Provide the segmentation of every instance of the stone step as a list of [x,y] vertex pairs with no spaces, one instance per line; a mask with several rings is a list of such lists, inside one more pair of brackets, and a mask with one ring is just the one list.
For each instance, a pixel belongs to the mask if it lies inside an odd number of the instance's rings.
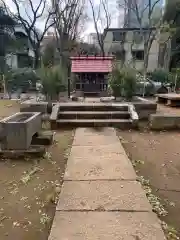
[[130,116],[129,112],[125,111],[76,111],[60,111],[59,114],[58,118],[61,119],[97,119],[129,119],[130,117]]
[[132,121],[131,119],[58,119],[56,122],[57,128],[68,127],[68,128],[75,127],[117,127],[123,129],[128,129],[132,127],[133,126]]
[[116,105],[100,103],[90,103],[82,104],[84,103],[80,103],[76,104],[66,104],[68,105],[62,104],[60,106],[60,111],[92,111],[128,111],[128,105],[119,105],[121,104]]

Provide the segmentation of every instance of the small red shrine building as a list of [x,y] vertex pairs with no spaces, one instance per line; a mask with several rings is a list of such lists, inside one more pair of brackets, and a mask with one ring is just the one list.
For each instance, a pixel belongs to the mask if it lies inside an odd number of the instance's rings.
[[112,70],[112,68],[113,56],[103,56],[105,57],[99,56],[78,56],[74,57],[71,57],[71,68],[72,78],[74,89],[76,92],[78,96],[107,96],[108,80],[108,75]]

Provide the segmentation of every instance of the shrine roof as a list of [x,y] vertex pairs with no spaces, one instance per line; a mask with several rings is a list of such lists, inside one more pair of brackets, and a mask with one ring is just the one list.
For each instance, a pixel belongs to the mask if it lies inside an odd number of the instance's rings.
[[104,73],[108,73],[112,71],[112,60],[115,58],[112,56],[77,56],[75,57],[71,57],[72,64],[71,67],[71,72],[75,73],[88,72],[86,73],[93,72],[97,73],[99,72]]

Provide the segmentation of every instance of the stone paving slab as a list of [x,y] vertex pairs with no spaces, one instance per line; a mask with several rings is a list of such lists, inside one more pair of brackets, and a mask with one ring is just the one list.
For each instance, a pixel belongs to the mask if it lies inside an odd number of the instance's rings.
[[114,129],[110,127],[103,127],[101,128],[78,128],[76,129],[76,133],[75,137],[79,137],[79,135],[83,134],[85,136],[93,136],[97,135],[108,136],[116,136],[116,132],[115,129]]
[[108,153],[106,156],[106,154],[97,156],[92,154],[90,155],[82,155],[81,157],[77,157],[72,154],[69,158],[67,165],[66,171],[64,177],[65,180],[101,180],[111,179],[132,180],[136,180],[136,174],[129,159],[128,159],[126,155],[122,154],[112,154]]
[[121,145],[119,141],[119,139],[117,135],[116,136],[116,131],[112,128],[103,128],[99,130],[97,129],[89,128],[91,129],[85,128],[78,128],[76,131],[75,137],[74,138],[73,145],[86,146],[86,145],[90,146],[91,145],[96,146],[97,144],[100,145],[115,144],[119,143],[119,145]]
[[152,211],[151,207],[140,184],[136,181],[136,174],[116,134],[115,130],[111,128],[99,129],[92,129],[84,128],[82,129],[77,129],[68,162],[64,178],[64,182],[57,207],[50,235],[48,240],[165,240],[165,237],[157,217]]
[[57,210],[75,211],[80,210],[100,210],[105,211],[109,210],[130,211],[152,211],[151,206],[147,200],[144,190],[142,188],[140,183],[135,181],[84,181],[86,182],[78,181],[73,181],[67,182],[65,181],[62,188],[59,201],[57,205]]
[[55,217],[51,231],[50,235],[49,240],[164,240],[166,239],[159,223],[159,221],[154,213],[144,212],[132,212],[134,213],[126,212],[65,212],[57,211]]
[[94,157],[98,157],[105,156],[110,158],[111,160],[111,155],[115,155],[119,156],[122,154],[126,155],[127,156],[124,149],[122,145],[118,143],[113,143],[115,144],[103,145],[99,145],[97,144],[93,146],[87,146],[89,145],[83,146],[75,146],[73,145],[71,149],[70,158],[72,158],[72,156],[76,158],[77,157],[87,157],[91,156],[92,158]]
[[96,146],[98,142],[99,145],[103,145],[116,144],[118,140],[114,137],[111,136],[107,137],[97,136],[99,135],[95,136],[87,136],[75,137],[73,142],[73,146]]

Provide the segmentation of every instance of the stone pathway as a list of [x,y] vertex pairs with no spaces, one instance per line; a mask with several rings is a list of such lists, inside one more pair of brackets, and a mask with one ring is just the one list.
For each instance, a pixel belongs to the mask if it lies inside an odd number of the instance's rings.
[[75,135],[64,178],[64,182],[57,207],[50,235],[49,240],[158,240],[163,240],[165,237],[157,217],[153,212],[140,183],[136,181],[136,175],[131,163],[126,154],[113,128],[106,128],[97,130],[85,128],[78,128]]
[[86,97],[82,100],[84,100],[84,102],[95,103],[96,102],[100,102],[100,98],[98,97]]

